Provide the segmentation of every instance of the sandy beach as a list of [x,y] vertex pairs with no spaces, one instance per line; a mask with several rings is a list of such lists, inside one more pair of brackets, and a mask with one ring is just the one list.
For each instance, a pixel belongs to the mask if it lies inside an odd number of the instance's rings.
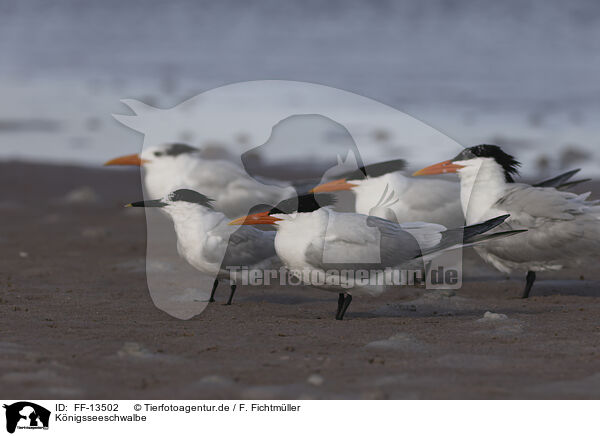
[[523,285],[520,275],[508,279],[482,264],[475,253],[466,253],[466,276],[463,288],[453,293],[415,289],[399,295],[389,293],[380,298],[356,298],[343,322],[333,320],[337,296],[301,286],[289,289],[241,287],[232,306],[223,306],[227,292],[218,294],[218,301],[192,320],[178,320],[157,309],[150,299],[144,271],[146,224],[143,213],[122,208],[125,203],[142,199],[139,172],[10,162],[0,164],[0,210],[2,214],[0,286],[0,389],[6,398],[123,399],[303,399],[408,399],[550,399],[597,398],[600,391],[599,347],[600,343],[600,274],[596,271],[540,275],[529,300],[518,299]]

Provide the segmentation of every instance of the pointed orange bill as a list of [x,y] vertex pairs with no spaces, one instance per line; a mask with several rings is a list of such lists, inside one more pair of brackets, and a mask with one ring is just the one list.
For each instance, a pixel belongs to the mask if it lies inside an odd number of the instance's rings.
[[143,159],[142,160],[138,153],[129,155],[118,157],[114,159],[110,160],[103,165],[107,166],[120,165],[137,166],[141,166],[148,161]]
[[241,217],[230,222],[229,225],[244,225],[267,224],[274,224],[278,221],[281,221],[281,219],[269,215],[269,212],[263,212],[259,213]]
[[345,179],[339,179],[319,185],[308,192],[313,193],[319,193],[341,191],[345,191],[350,190],[355,187],[359,185],[350,183]]
[[434,175],[450,173],[456,173],[459,169],[464,168],[464,166],[452,163],[451,159],[424,168],[413,173],[413,176],[430,175]]

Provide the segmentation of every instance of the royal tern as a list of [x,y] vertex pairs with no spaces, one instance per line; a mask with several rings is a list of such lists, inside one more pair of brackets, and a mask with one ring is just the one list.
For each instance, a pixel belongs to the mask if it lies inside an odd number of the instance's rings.
[[365,166],[343,175],[335,180],[325,183],[313,188],[311,192],[320,193],[351,190],[355,196],[355,209],[357,213],[379,217],[399,223],[421,221],[441,224],[448,227],[455,227],[460,226],[464,223],[460,202],[458,184],[450,181],[430,179],[418,180],[405,176],[402,172],[406,163],[402,160],[393,160]]
[[130,165],[141,166],[143,170],[143,177],[146,194],[149,198],[160,198],[179,188],[187,188],[201,192],[214,199],[214,209],[232,218],[247,214],[251,207],[260,204],[274,204],[286,198],[296,195],[296,189],[291,186],[278,186],[271,184],[262,184],[248,175],[243,168],[225,160],[210,160],[202,158],[200,150],[185,144],[168,143],[157,146],[147,147],[141,153],[118,157],[105,163],[105,165]]
[[237,230],[228,225],[229,220],[224,214],[213,209],[212,200],[204,195],[190,189],[179,189],[159,199],[135,202],[126,206],[133,207],[158,207],[165,211],[172,219],[177,237],[177,248],[180,255],[191,265],[198,270],[215,278],[209,301],[214,301],[214,294],[220,279],[225,279],[231,281],[231,291],[227,304],[231,304],[236,288],[236,270],[229,270],[228,267],[245,267],[261,269],[277,269],[281,265],[276,256],[273,243],[275,235],[275,231],[264,231],[250,227]]
[[[268,211],[250,215],[233,220],[230,224],[239,225],[272,224],[276,226],[275,249],[283,264],[305,284],[339,293],[336,319],[342,319],[354,295],[378,295],[386,289],[383,285],[356,281],[354,276],[344,276],[341,272],[360,271],[370,273],[376,269],[380,271],[391,268],[414,269],[421,270],[425,261],[444,251],[462,246],[483,242],[490,238],[507,236],[519,232],[506,232],[487,235],[481,234],[503,223],[507,216],[496,217],[484,223],[464,228],[449,230],[442,225],[429,223],[415,223],[399,224],[377,217],[353,213],[339,213],[328,207],[334,205],[334,197],[330,194],[311,193],[283,201]],[[314,277],[322,277],[317,284]]]
[[528,229],[527,233],[520,237],[500,240],[475,248],[482,258],[502,272],[509,273],[513,270],[527,271],[524,298],[528,298],[538,271],[557,270],[587,258],[597,258],[600,253],[600,206],[598,201],[587,201],[590,192],[579,195],[549,187],[537,187],[522,183],[514,183],[513,176],[518,173],[519,162],[495,145],[479,145],[465,150],[452,159],[419,170],[414,175],[428,175],[450,173],[458,173],[461,187],[461,203],[467,225],[501,214],[510,214],[510,218],[497,229]]

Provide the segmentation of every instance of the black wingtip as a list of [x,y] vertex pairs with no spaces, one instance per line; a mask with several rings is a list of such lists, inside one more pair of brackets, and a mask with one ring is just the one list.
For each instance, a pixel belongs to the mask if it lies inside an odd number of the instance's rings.
[[466,242],[475,236],[486,232],[492,229],[497,227],[506,221],[506,219],[510,217],[510,214],[504,214],[474,225],[466,226],[463,228],[464,236],[464,241]]
[[503,222],[510,217],[510,214],[504,214],[488,220],[490,222],[498,222],[498,224],[502,223]]
[[470,244],[474,244],[500,238],[509,237],[518,234],[523,233],[528,231],[525,229],[515,230],[503,231],[490,234],[482,234],[476,235],[470,238],[469,241],[464,241]]
[[566,176],[572,177],[573,176],[581,171],[581,168],[576,168],[576,169],[566,172],[565,175]]
[[567,182],[575,175],[582,170],[578,168],[558,175],[554,177],[541,181],[531,186],[538,187],[553,187],[558,189],[562,187],[567,186],[571,183],[577,184],[577,182]]
[[582,179],[571,181],[566,182],[559,185],[556,189],[562,190],[574,187],[574,186],[592,181],[592,179],[590,178],[584,178],[586,179]]

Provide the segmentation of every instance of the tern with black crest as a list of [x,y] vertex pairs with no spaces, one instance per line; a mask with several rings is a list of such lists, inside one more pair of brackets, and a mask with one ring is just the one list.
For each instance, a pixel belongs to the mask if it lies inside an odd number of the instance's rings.
[[220,279],[230,280],[231,284],[231,291],[227,304],[231,304],[236,288],[235,271],[227,267],[234,267],[238,270],[242,267],[262,269],[278,269],[280,265],[273,244],[275,231],[263,231],[252,227],[237,229],[228,225],[229,220],[224,214],[213,209],[212,200],[204,195],[190,189],[178,189],[158,199],[135,202],[126,206],[162,208],[171,218],[177,235],[177,248],[179,253],[188,263],[201,272],[215,278],[209,302],[214,300],[214,295]]
[[142,167],[146,195],[150,198],[160,198],[179,188],[186,188],[201,192],[213,199],[213,208],[232,218],[247,214],[253,206],[260,204],[274,204],[286,198],[296,195],[295,187],[284,184],[262,184],[248,175],[244,169],[230,161],[206,159],[202,157],[200,149],[182,143],[167,143],[162,145],[147,147],[139,154],[133,154],[119,157],[106,162],[107,166],[119,165],[138,166]]
[[[236,225],[272,224],[276,226],[275,249],[280,259],[287,268],[301,279],[303,283],[333,292],[339,293],[336,319],[342,320],[354,295],[378,295],[385,291],[385,286],[342,274],[348,271],[383,271],[390,268],[421,270],[424,262],[448,250],[468,245],[484,243],[489,239],[507,236],[520,232],[506,232],[489,235],[483,234],[504,222],[507,216],[495,217],[483,223],[463,228],[449,230],[442,225],[423,222],[400,224],[376,217],[353,213],[339,213],[330,208],[336,201],[332,194],[311,193],[283,201],[270,210],[236,219],[229,224]],[[314,282],[313,277],[319,277],[319,283]]]
[[[578,194],[559,190],[554,187],[539,187],[514,182],[520,163],[496,145],[480,145],[466,149],[452,159],[421,169],[414,175],[434,175],[450,173],[457,173],[460,180],[462,209],[467,225],[501,214],[511,215],[498,230],[527,229],[527,233],[519,237],[499,240],[475,248],[482,258],[502,272],[509,273],[514,270],[521,270],[527,273],[523,298],[528,298],[536,277],[536,272],[556,270],[579,263],[587,259],[597,260],[600,255],[600,205],[598,201],[587,201],[590,193]],[[557,184],[556,180],[546,185],[560,187],[564,180]],[[569,178],[573,174],[565,173]]]

